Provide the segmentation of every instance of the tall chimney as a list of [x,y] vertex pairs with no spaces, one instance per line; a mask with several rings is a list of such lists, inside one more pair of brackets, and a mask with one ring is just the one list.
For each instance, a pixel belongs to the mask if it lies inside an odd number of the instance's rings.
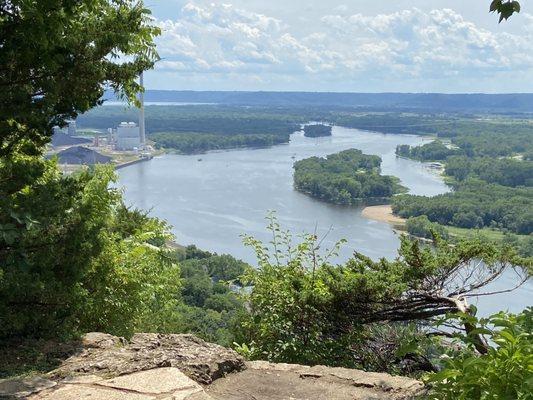
[[[139,95],[140,104],[139,115],[139,132],[141,145],[144,149],[146,143],[145,130],[145,124],[144,101],[144,93],[142,90]],[[140,77],[140,84],[144,89],[144,85],[143,72],[141,72]]]

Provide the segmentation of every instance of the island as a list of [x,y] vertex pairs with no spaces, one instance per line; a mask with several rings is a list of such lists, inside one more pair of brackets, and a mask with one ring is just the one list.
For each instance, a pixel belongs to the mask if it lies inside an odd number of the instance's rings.
[[382,204],[388,203],[394,194],[405,192],[405,188],[400,185],[398,177],[380,175],[381,157],[374,155],[367,155],[356,149],[350,149],[329,155],[324,158],[318,157],[312,157],[298,161],[294,165],[294,185],[295,189],[316,198],[332,203],[342,205],[359,205]]
[[320,124],[315,124],[313,125],[306,125],[304,128],[304,136],[307,137],[322,137],[331,136],[332,134],[332,126],[328,125]]

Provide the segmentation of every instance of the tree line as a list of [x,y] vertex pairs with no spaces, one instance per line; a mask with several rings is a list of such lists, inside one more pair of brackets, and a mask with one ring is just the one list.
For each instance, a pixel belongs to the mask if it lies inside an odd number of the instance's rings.
[[271,134],[223,135],[200,133],[178,133],[166,132],[164,133],[158,133],[150,136],[150,139],[154,141],[156,148],[172,149],[184,154],[192,154],[203,153],[207,151],[239,148],[244,147],[252,147],[256,148],[273,146],[273,145],[289,143],[289,134],[282,135],[280,134]]

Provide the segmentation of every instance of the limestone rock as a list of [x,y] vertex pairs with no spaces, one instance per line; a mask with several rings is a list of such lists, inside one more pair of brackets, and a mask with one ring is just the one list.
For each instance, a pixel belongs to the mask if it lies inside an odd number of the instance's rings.
[[157,368],[168,367],[175,367],[197,382],[203,384],[208,384],[230,372],[238,371],[244,369],[244,361],[237,353],[224,347],[206,342],[192,335],[174,334],[151,334],[143,333],[134,335],[130,341],[99,333],[89,333],[82,340],[83,347],[81,351],[68,359],[57,369],[50,373],[50,378],[55,378],[83,374],[89,374],[108,377],[114,377]]
[[56,382],[40,377],[30,377],[32,378],[18,379],[12,379],[0,380],[0,399],[7,398],[25,398],[34,393],[37,393],[41,391],[55,386]]
[[245,371],[230,375],[215,382],[205,390],[215,400],[246,400],[250,399],[265,400],[402,400],[413,399],[424,392],[423,384],[417,380],[378,373],[372,373],[356,370],[318,366],[313,367],[285,364],[274,364],[266,362],[259,361],[248,363]]

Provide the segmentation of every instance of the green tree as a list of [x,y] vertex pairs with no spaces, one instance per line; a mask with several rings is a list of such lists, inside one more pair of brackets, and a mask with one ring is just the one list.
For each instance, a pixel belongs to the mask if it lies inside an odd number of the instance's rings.
[[150,11],[144,8],[142,1],[132,0],[50,0],[44,1],[0,0],[0,156],[7,156],[17,148],[33,154],[38,153],[49,140],[54,125],[64,125],[66,119],[71,119],[99,104],[106,87],[110,87],[129,100],[135,101],[135,95],[141,89],[135,80],[139,73],[152,67],[157,58],[153,38],[160,30],[149,22]]
[[108,188],[115,176],[110,169],[104,168],[63,177],[54,161],[19,154],[8,158],[0,158],[0,200],[0,273],[0,317],[3,322],[0,328],[0,337],[69,335],[79,331],[98,330],[129,336],[135,329],[165,327],[164,315],[180,298],[180,270],[166,254],[165,242],[170,237],[166,225],[136,211],[125,209],[119,191]]
[[[112,88],[121,96],[133,102],[140,88],[135,80],[139,73],[151,67],[158,58],[153,39],[160,30],[150,24],[149,13],[141,1],[123,0],[54,0],[46,1],[2,0],[0,4],[0,315],[2,322],[1,337],[29,335],[38,336],[69,335],[81,329],[99,329],[126,334],[148,321],[155,324],[164,323],[156,317],[146,318],[150,310],[160,312],[179,296],[179,269],[171,262],[165,261],[163,244],[167,234],[164,224],[150,219],[143,220],[124,207],[119,192],[109,188],[114,173],[105,169],[86,171],[70,176],[62,176],[55,162],[42,159],[43,147],[49,140],[54,125],[59,125],[98,104],[106,88]],[[131,226],[131,220],[136,220],[137,226]]]
[[[451,246],[446,241],[436,240],[433,247],[422,247],[416,242],[403,237],[398,258],[391,261],[384,259],[374,261],[358,253],[344,265],[332,265],[328,258],[336,253],[336,248],[326,252],[326,256],[320,256],[320,241],[313,235],[307,235],[299,243],[294,243],[292,237],[278,226],[275,218],[271,217],[270,227],[274,235],[270,246],[250,237],[245,237],[245,243],[253,247],[258,257],[259,268],[248,271],[245,282],[253,288],[246,300],[251,314],[244,315],[240,342],[247,345],[239,347],[253,358],[266,358],[273,361],[312,364],[344,365],[349,367],[360,366],[358,351],[368,327],[382,323],[426,322],[452,312],[461,312],[465,317],[457,320],[470,335],[476,351],[484,355],[488,350],[487,344],[476,332],[476,327],[468,317],[473,311],[468,302],[469,297],[483,294],[483,288],[506,271],[511,271],[518,265],[531,268],[531,259],[522,259],[516,256],[511,248],[502,249],[480,240],[463,241]],[[517,284],[528,280],[528,273],[518,269]]]

